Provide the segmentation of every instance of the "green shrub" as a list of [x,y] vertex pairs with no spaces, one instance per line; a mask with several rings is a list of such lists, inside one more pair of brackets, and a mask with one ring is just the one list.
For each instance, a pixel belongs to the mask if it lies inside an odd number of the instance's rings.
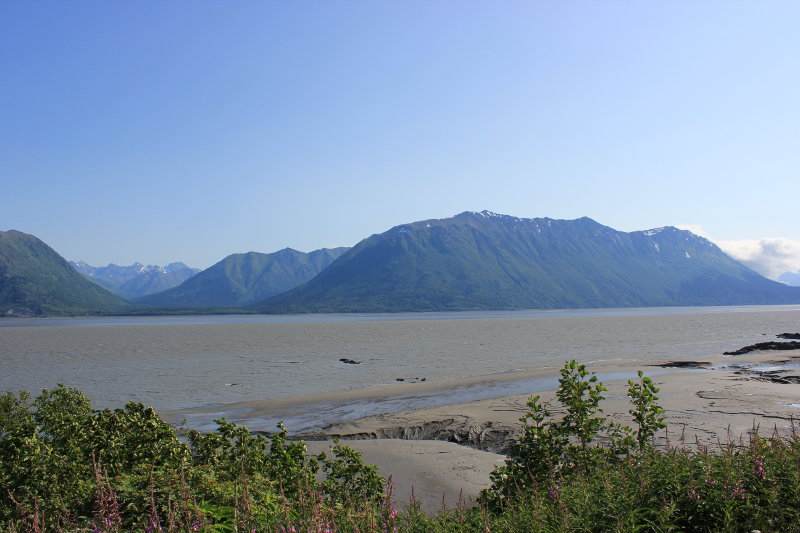
[[[613,423],[603,416],[599,404],[605,398],[602,394],[606,389],[598,380],[595,374],[588,371],[585,366],[572,360],[561,369],[556,398],[564,409],[564,416],[559,420],[555,419],[549,409],[541,404],[538,395],[527,403],[529,410],[520,420],[523,424],[521,437],[511,445],[509,456],[505,463],[491,474],[492,487],[482,493],[481,500],[496,509],[511,496],[527,489],[536,490],[548,486],[553,486],[557,479],[580,472],[587,475],[602,463],[612,460],[618,455],[627,452],[632,443],[631,429]],[[656,398],[633,392],[640,398],[644,409],[651,409]],[[605,447],[592,445],[602,435],[609,444]]]
[[628,395],[631,400],[632,408],[629,412],[637,425],[636,440],[640,451],[644,450],[651,442],[658,430],[666,428],[663,415],[664,411],[656,402],[660,398],[656,395],[659,391],[650,378],[643,376],[641,369],[637,372],[640,382],[628,381]]
[[[205,528],[211,530],[269,528],[282,519],[292,520],[310,516],[325,507],[340,512],[367,506],[376,517],[384,500],[384,483],[374,466],[366,465],[357,451],[337,443],[329,455],[308,456],[303,441],[290,441],[283,425],[270,437],[252,434],[247,428],[219,419],[216,433],[188,432],[188,446],[179,440],[176,432],[150,408],[134,402],[116,410],[94,410],[82,392],[59,385],[55,390],[45,390],[33,400],[27,392],[0,394],[0,521],[7,529],[68,531],[82,527],[110,530],[146,528]],[[303,512],[301,502],[316,502]]]

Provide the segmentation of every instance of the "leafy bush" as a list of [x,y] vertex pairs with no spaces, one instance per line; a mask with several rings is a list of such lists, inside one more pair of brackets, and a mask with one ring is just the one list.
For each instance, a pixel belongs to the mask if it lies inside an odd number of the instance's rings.
[[384,483],[374,466],[364,464],[358,452],[337,442],[330,455],[308,456],[303,441],[290,442],[285,426],[270,437],[252,434],[247,428],[219,419],[216,433],[188,432],[188,445],[180,441],[174,429],[158,417],[153,409],[133,402],[118,410],[94,410],[82,392],[59,385],[55,390],[45,390],[33,400],[27,392],[0,394],[0,524],[30,529],[65,530],[83,526],[111,530],[161,527],[217,530],[268,527],[282,516],[297,519],[319,509],[303,513],[298,502],[323,499],[326,506],[342,510],[366,505],[378,510],[384,501]]
[[29,509],[38,508],[48,519],[48,525],[58,524],[75,516],[88,515],[95,500],[96,483],[95,464],[101,464],[105,476],[126,476],[141,467],[179,469],[188,457],[186,448],[177,438],[173,429],[158,417],[154,410],[137,403],[128,403],[124,409],[94,411],[85,395],[79,391],[59,385],[56,389],[44,391],[32,401],[29,394],[5,392],[0,398],[0,478],[0,520],[12,518],[18,508]]

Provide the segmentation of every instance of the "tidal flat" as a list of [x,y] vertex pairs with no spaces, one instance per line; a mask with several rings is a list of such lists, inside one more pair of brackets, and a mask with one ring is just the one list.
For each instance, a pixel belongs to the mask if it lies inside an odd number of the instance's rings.
[[[731,307],[367,315],[307,315],[291,317],[175,317],[0,320],[0,388],[35,392],[60,383],[83,390],[97,408],[116,408],[131,400],[150,405],[175,424],[212,430],[214,418],[223,416],[259,431],[271,431],[279,420],[285,420],[292,433],[303,433],[313,451],[325,449],[333,437],[345,439],[396,481],[398,502],[407,501],[412,486],[428,511],[456,503],[460,494],[469,499],[488,484],[488,473],[503,460],[503,443],[514,437],[530,393],[552,399],[560,366],[570,358],[586,364],[609,386],[607,413],[624,424],[627,410],[624,382],[641,368],[659,384],[671,429],[682,433],[660,436],[675,443],[695,436],[707,442],[746,434],[756,424],[763,430],[790,431],[791,419],[800,413],[800,392],[795,384],[784,385],[737,373],[750,368],[771,368],[782,361],[796,367],[799,355],[792,351],[725,356],[721,353],[800,329],[800,306]],[[665,362],[708,362],[700,369],[665,369],[655,365]]]
[[[322,393],[368,389],[389,385],[403,386],[468,378],[484,378],[518,372],[554,371],[570,358],[584,363],[680,360],[701,360],[784,332],[800,329],[800,306],[723,307],[361,315],[334,315],[185,317],[103,318],[0,320],[0,389],[38,391],[60,383],[83,390],[98,408],[115,408],[129,401],[143,402],[162,412],[206,408],[224,412],[229,404],[254,401],[285,401]],[[344,357],[360,364],[342,363]]]

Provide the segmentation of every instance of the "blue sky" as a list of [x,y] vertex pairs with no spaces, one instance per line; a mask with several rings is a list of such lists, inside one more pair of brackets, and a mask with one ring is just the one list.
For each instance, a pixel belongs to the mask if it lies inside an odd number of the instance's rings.
[[591,218],[625,232],[668,225],[689,226],[732,249],[754,254],[754,265],[778,243],[784,259],[776,269],[800,270],[800,217],[797,200],[800,159],[800,2],[466,1],[169,1],[107,2],[6,0],[0,4],[0,230],[17,229],[38,236],[66,257],[98,265],[182,261],[204,269],[230,253],[349,245],[401,223],[483,209],[522,217]]

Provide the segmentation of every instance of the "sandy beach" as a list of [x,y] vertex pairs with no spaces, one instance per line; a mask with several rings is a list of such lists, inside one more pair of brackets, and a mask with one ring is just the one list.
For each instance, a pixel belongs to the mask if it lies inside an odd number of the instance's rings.
[[[335,437],[361,452],[366,461],[379,466],[381,475],[393,478],[395,502],[403,506],[413,494],[427,512],[473,503],[481,489],[488,487],[490,471],[503,462],[508,445],[519,434],[520,420],[531,394],[539,394],[544,402],[553,401],[558,376],[554,368],[537,372],[506,373],[474,378],[400,384],[321,394],[277,401],[249,402],[227,406],[223,414],[233,421],[248,424],[285,419],[308,430],[292,433],[306,441],[311,454],[324,451]],[[621,424],[632,425],[626,393],[627,379],[635,377],[636,370],[641,369],[661,388],[659,402],[666,411],[667,430],[658,435],[659,446],[711,445],[747,438],[755,427],[761,435],[789,434],[800,410],[800,350],[751,352],[741,356],[720,356],[696,362],[679,361],[677,367],[669,367],[669,362],[600,362],[588,365],[608,389],[601,406],[606,414]],[[339,420],[319,428],[314,425],[327,416]],[[208,410],[195,410],[182,415],[208,415]]]

